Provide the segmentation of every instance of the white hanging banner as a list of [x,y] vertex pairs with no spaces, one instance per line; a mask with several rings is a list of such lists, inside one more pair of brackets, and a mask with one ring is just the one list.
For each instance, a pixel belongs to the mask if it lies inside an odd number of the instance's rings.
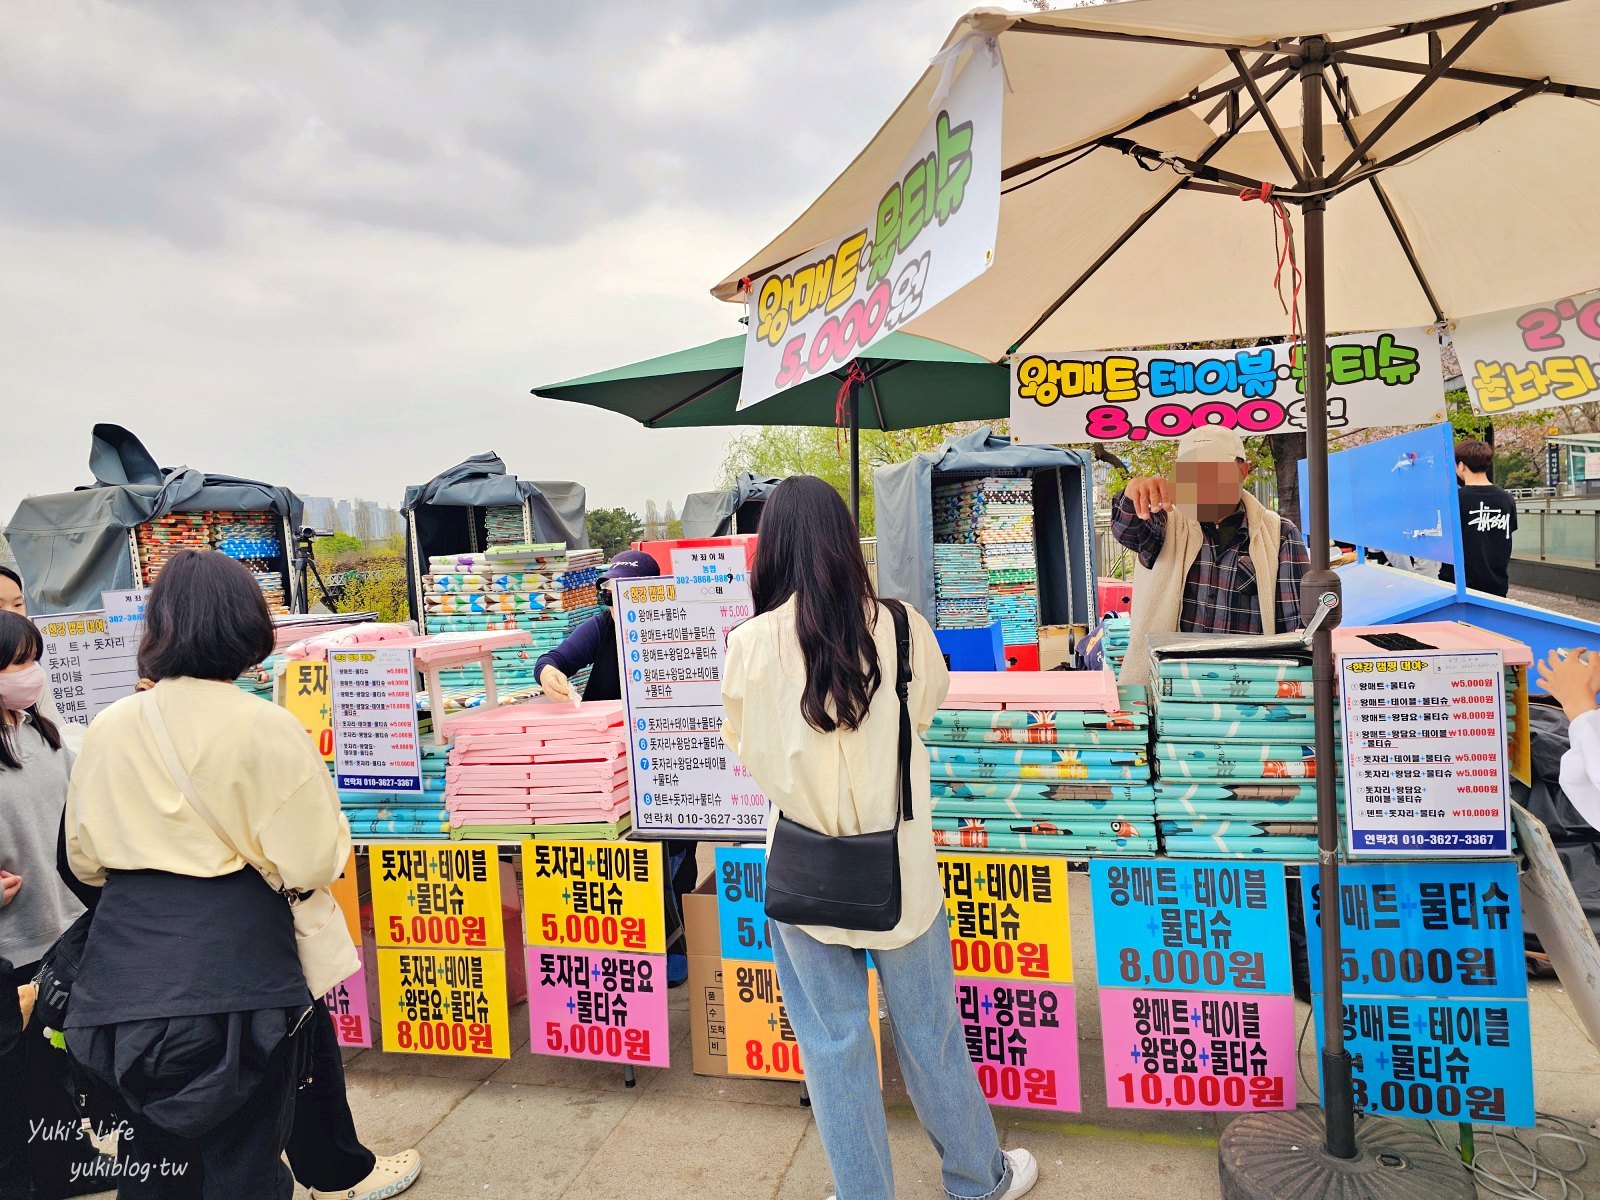
[[[1301,345],[1288,343],[1237,349],[1063,353],[1020,353],[1012,359],[1010,416],[1012,440],[1025,444],[1078,444],[1106,441],[1171,439],[1206,425],[1220,425],[1250,437],[1305,430],[1305,372]],[[1424,328],[1330,336],[1327,361],[1329,426],[1331,430],[1436,424],[1447,417],[1438,337]]]
[[999,221],[1001,121],[1004,73],[996,43],[975,38],[964,66],[895,177],[887,181],[873,212],[864,213],[859,227],[753,280],[739,410],[812,378],[831,374],[901,325],[953,294],[992,265]]
[[1490,416],[1591,402],[1600,399],[1600,294],[1598,290],[1539,305],[1513,308],[1456,321],[1451,333],[1466,384],[1476,410]]

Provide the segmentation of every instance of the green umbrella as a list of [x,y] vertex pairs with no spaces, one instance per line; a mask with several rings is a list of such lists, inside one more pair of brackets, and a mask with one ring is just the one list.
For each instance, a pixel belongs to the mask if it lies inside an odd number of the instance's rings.
[[780,393],[740,413],[737,408],[745,345],[744,336],[735,336],[565,382],[534,388],[533,395],[595,406],[623,414],[652,429],[741,425],[851,426],[852,510],[859,520],[859,428],[894,430],[969,420],[1004,419],[1009,411],[1008,369],[962,350],[904,333],[888,335],[848,366]]

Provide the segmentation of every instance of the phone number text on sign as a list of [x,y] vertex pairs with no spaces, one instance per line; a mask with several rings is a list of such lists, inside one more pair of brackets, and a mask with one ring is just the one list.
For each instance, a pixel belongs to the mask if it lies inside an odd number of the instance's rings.
[[[1011,430],[1015,441],[1031,443],[1075,443],[1176,438],[1209,424],[1237,430],[1246,435],[1261,435],[1305,429],[1305,372],[1302,347],[1285,344],[1227,351],[1186,351],[1015,356],[1012,366]],[[1445,407],[1437,338],[1423,329],[1351,335],[1332,341],[1328,347],[1329,425],[1333,428],[1359,428],[1397,424],[1421,424],[1443,419]]]

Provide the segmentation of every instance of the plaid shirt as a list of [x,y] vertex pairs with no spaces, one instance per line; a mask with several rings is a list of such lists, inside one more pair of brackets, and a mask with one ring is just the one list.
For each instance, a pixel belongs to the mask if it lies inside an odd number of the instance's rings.
[[[1249,533],[1242,509],[1237,516],[1239,529],[1225,547],[1218,547],[1217,525],[1202,523],[1204,541],[1186,579],[1180,617],[1180,632],[1255,634],[1262,633],[1259,600],[1254,567],[1249,552]],[[1309,565],[1308,549],[1296,526],[1283,517],[1278,564],[1276,628],[1279,633],[1301,629],[1299,585]],[[1165,540],[1166,514],[1153,514],[1148,521],[1139,519],[1126,495],[1120,495],[1113,504],[1111,529],[1118,542],[1136,554],[1147,569],[1153,567]]]

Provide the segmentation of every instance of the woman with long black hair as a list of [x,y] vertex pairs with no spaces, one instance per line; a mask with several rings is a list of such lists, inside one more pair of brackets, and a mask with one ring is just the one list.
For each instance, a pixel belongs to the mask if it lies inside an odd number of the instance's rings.
[[[894,623],[874,594],[849,513],[835,489],[818,478],[791,477],[772,492],[763,514],[753,572],[755,617],[732,632],[724,674],[725,740],[760,785],[778,814],[830,838],[890,829],[896,820],[900,702],[893,685],[899,658]],[[774,955],[784,1001],[801,1049],[814,1111],[840,1200],[888,1200],[895,1192],[872,1034],[866,958],[870,951],[880,978],[905,1079],[920,1119],[943,1159],[943,1187],[954,1200],[1013,1200],[1031,1190],[1038,1166],[1026,1149],[1003,1152],[968,1054],[954,996],[954,975],[932,833],[929,755],[915,735],[909,760],[914,811],[899,826],[901,921],[890,931],[876,932],[774,923]],[[908,608],[912,661],[907,703],[916,735],[926,729],[948,690],[948,672],[930,625]]]

